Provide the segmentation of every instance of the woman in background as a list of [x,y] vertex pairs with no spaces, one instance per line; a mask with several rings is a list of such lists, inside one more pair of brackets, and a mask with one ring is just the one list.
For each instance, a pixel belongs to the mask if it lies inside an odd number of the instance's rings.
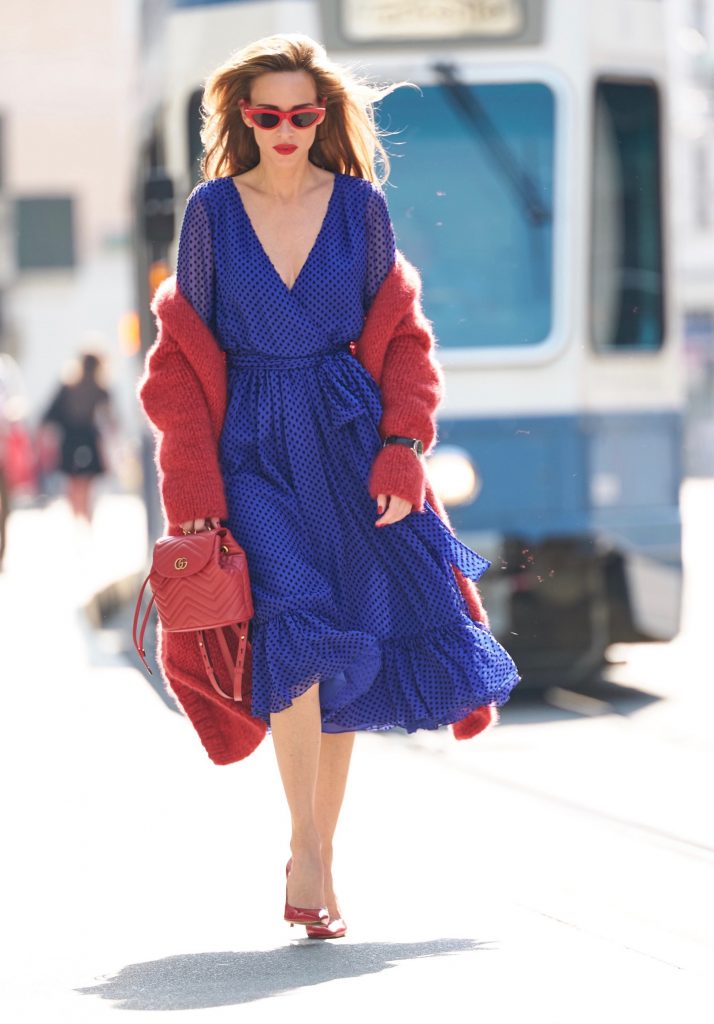
[[60,447],[58,469],[67,479],[67,496],[75,517],[91,523],[92,513],[92,483],[106,472],[107,467],[102,445],[102,434],[105,426],[113,421],[110,394],[101,382],[102,361],[99,355],[89,352],[82,355],[79,378],[72,383],[65,383],[59,387],[42,419],[42,423],[56,427],[60,434]]

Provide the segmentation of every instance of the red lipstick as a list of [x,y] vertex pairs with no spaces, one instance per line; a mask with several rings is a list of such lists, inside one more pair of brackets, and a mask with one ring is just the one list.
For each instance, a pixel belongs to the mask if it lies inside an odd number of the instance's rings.
[[273,147],[275,151],[283,155],[288,155],[295,151],[298,147],[296,145],[284,144],[280,144]]

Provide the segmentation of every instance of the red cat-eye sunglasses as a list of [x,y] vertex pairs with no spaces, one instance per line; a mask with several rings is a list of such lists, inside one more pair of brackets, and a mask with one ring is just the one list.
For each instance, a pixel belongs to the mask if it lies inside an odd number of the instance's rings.
[[289,111],[270,110],[260,107],[256,108],[248,107],[244,101],[240,101],[241,110],[254,126],[264,130],[274,130],[285,120],[289,120],[290,124],[297,129],[306,129],[321,123],[324,118],[326,110],[325,106],[307,106]]

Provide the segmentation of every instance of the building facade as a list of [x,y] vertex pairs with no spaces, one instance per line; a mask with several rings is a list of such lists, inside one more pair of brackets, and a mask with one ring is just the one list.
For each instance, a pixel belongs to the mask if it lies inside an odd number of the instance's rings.
[[41,0],[26,0],[21,4],[4,4],[0,10],[0,349],[10,354],[21,368],[31,419],[37,419],[68,360],[87,347],[98,349],[108,357],[109,375],[123,421],[130,425],[134,415],[132,390],[136,369],[127,315],[134,303],[130,251],[134,105],[133,98],[137,15],[134,0],[67,0],[60,5]]

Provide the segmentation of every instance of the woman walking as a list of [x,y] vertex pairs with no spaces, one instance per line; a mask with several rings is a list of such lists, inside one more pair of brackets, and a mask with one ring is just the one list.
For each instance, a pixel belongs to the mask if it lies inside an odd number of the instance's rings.
[[113,424],[110,393],[101,382],[102,361],[99,355],[88,352],[82,355],[78,378],[72,382],[61,384],[55,393],[42,419],[42,425],[50,424],[60,431],[60,458],[58,468],[67,480],[67,496],[76,520],[92,521],[92,487],[95,480],[107,471],[102,441],[102,430]]
[[387,161],[374,126],[371,104],[386,91],[370,90],[328,59],[320,45],[303,36],[273,36],[245,47],[208,79],[205,95],[203,183],[189,196],[180,237],[176,280],[165,283],[154,302],[160,330],[141,384],[140,397],[157,433],[157,455],[166,519],[171,532],[198,531],[225,523],[247,553],[255,610],[252,626],[252,690],[249,707],[223,702],[207,684],[194,650],[178,633],[161,637],[161,663],[166,678],[216,764],[245,757],[270,729],[293,826],[284,919],[306,925],[311,938],[339,938],[346,930],[332,882],[332,848],[356,730],[431,729],[453,722],[458,736],[472,736],[492,720],[518,680],[514,664],[489,631],[474,583],[489,564],[458,541],[426,479],[423,455],[435,442],[434,414],[443,388],[430,328],[421,310],[418,274],[397,251],[384,196],[375,182],[375,154]]

